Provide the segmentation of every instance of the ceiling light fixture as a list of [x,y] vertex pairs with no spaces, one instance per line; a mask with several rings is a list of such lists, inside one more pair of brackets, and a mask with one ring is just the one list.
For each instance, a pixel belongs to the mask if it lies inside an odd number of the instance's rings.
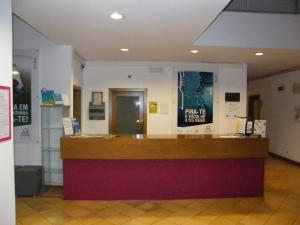
[[117,12],[114,12],[109,15],[111,19],[118,20],[120,20],[124,18],[124,16]]
[[13,63],[13,68],[12,75],[20,75],[20,73],[17,68],[15,63],[14,65]]
[[262,56],[264,54],[262,52],[258,52],[254,54],[257,56]]
[[130,50],[126,48],[121,48],[120,51],[124,52],[128,52]]
[[190,53],[195,54],[199,52],[198,50],[190,50]]

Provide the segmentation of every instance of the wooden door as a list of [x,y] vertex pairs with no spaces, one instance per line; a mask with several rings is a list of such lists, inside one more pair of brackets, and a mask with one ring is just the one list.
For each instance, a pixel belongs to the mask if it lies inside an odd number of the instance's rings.
[[260,95],[251,95],[250,97],[249,95],[248,102],[248,116],[249,118],[255,120],[256,118],[256,120],[260,119],[260,108],[261,106]]
[[76,118],[79,123],[79,124],[81,128],[81,88],[76,86],[73,86],[73,117]]

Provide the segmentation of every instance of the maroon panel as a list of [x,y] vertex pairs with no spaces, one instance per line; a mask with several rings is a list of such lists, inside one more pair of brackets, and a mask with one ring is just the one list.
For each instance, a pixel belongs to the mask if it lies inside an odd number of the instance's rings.
[[64,160],[64,199],[108,199],[112,200],[125,199],[178,199],[201,198],[261,196],[263,195],[264,175],[264,159],[256,158],[249,159],[210,159],[188,160]]

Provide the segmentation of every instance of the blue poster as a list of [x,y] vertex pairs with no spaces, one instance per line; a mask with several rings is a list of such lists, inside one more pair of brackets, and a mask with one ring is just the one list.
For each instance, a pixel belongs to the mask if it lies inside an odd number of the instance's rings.
[[178,73],[178,119],[177,123],[178,127],[186,127],[204,124],[213,123],[213,72],[183,71]]

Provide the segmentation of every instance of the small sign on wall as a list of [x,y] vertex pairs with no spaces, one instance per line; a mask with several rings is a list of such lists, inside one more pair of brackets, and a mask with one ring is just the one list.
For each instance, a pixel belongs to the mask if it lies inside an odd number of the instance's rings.
[[10,91],[10,87],[4,86],[0,86],[0,131],[0,142],[2,142],[11,139],[11,105],[10,101],[11,97],[10,98],[11,93]]
[[157,109],[158,105],[157,101],[149,101],[149,113],[152,114],[157,114]]
[[240,97],[240,93],[236,93],[229,92],[225,93],[225,118],[236,118],[240,116],[241,114],[241,108]]

